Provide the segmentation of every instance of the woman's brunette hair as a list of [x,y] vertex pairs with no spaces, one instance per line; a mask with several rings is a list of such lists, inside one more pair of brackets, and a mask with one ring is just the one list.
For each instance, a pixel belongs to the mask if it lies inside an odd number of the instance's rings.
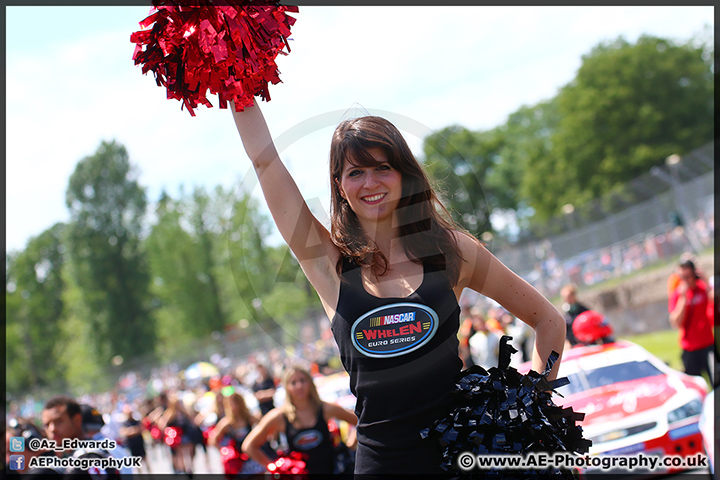
[[299,366],[295,365],[287,368],[284,373],[282,380],[282,384],[286,393],[285,399],[282,408],[289,422],[294,423],[297,418],[297,412],[296,407],[292,400],[291,396],[288,391],[288,386],[290,379],[294,374],[299,373],[305,377],[308,383],[308,395],[311,405],[316,409],[320,408],[322,403],[311,375],[307,370]]
[[228,420],[231,424],[235,424],[239,420],[243,420],[248,426],[252,425],[253,421],[252,417],[244,399],[239,393],[235,392],[230,395],[223,397],[223,407]]
[[168,404],[166,409],[164,413],[167,417],[169,421],[175,419],[178,415],[182,415],[189,418],[189,414],[181,398],[178,397],[177,393],[171,393],[168,397]]
[[[376,275],[384,275],[388,269],[388,261],[376,244],[366,237],[355,214],[340,192],[341,176],[346,160],[355,166],[364,167],[378,166],[378,162],[368,153],[367,149],[378,148],[383,150],[391,167],[402,174],[402,196],[397,207],[399,230],[405,251],[414,263],[433,265],[446,271],[452,287],[457,284],[462,257],[457,241],[452,231],[466,231],[452,220],[449,213],[434,191],[424,170],[412,153],[398,129],[386,119],[375,116],[366,116],[344,121],[336,129],[332,138],[330,154],[331,212],[331,239],[345,257],[350,259],[359,266],[371,266]],[[340,274],[342,257],[336,267]]]

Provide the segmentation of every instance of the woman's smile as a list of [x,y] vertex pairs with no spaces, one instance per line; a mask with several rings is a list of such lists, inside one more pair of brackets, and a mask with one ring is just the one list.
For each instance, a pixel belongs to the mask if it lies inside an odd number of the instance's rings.
[[378,194],[362,197],[360,198],[367,203],[371,204],[375,204],[380,202],[387,194],[385,193],[380,193],[382,194]]

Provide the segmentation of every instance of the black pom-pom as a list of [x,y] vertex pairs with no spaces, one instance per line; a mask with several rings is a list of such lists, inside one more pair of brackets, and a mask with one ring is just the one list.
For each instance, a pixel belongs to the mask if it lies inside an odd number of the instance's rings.
[[[524,376],[510,365],[510,356],[517,351],[509,342],[513,337],[503,336],[500,340],[500,350],[498,366],[486,370],[480,366],[474,366],[462,372],[457,380],[452,404],[449,409],[449,413],[421,431],[422,438],[433,438],[440,443],[443,453],[442,469],[460,474],[458,459],[461,453],[467,452],[476,455],[488,454],[493,455],[503,454],[524,455],[536,452],[554,453],[559,452],[586,453],[591,445],[590,441],[582,437],[582,428],[575,423],[584,419],[584,414],[575,412],[570,407],[562,408],[552,402],[551,396],[555,389],[569,383],[567,377],[548,382],[547,377],[560,355],[552,351],[542,375],[531,370]],[[549,476],[556,478],[574,478],[574,472],[553,468],[519,470],[474,470],[463,472],[463,477],[542,478]]]

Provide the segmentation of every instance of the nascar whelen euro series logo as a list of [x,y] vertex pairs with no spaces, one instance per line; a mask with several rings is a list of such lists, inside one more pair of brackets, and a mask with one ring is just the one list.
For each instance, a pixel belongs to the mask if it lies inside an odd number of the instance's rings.
[[421,347],[429,342],[435,334],[438,328],[438,317],[435,311],[424,305],[413,303],[398,303],[377,308],[368,312],[354,322],[351,331],[352,342],[357,350],[367,356],[377,358],[393,357],[409,353]]
[[308,430],[301,433],[293,439],[293,446],[299,450],[305,451],[310,450],[316,447],[321,443],[323,438],[321,433],[316,430]]

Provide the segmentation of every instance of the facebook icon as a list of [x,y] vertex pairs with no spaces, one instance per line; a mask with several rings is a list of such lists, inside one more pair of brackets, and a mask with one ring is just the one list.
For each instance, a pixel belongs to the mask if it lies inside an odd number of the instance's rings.
[[9,462],[9,466],[11,470],[23,470],[25,466],[25,460],[24,455],[10,455]]

